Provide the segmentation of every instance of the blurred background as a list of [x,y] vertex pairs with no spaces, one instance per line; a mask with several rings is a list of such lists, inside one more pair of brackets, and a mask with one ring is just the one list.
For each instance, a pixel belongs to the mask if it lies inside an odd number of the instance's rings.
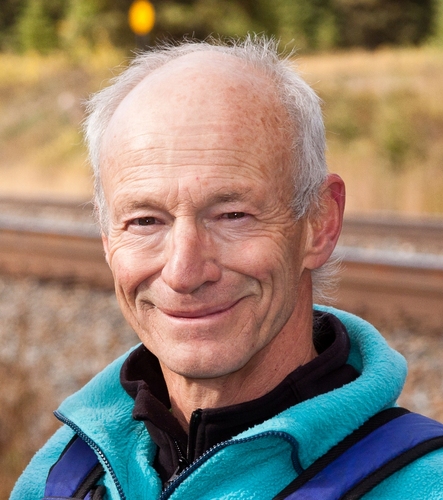
[[[426,223],[433,233],[434,244],[415,234],[404,240],[390,234],[382,240],[371,234],[348,234],[344,247],[386,247],[394,261],[407,250],[422,263],[432,255],[434,266],[442,272],[443,166],[443,0],[153,0],[136,4],[129,0],[1,0],[0,15],[0,197],[6,201],[0,205],[1,238],[21,241],[8,258],[11,265],[0,265],[0,500],[6,499],[16,478],[32,455],[58,425],[51,413],[60,401],[137,340],[122,319],[109,286],[76,278],[75,273],[58,277],[30,272],[33,251],[10,228],[19,226],[17,208],[34,212],[24,217],[56,228],[69,226],[57,207],[48,213],[33,201],[70,204],[85,208],[77,223],[95,229],[87,203],[92,193],[91,177],[81,134],[84,100],[124,68],[135,51],[164,40],[218,36],[243,36],[249,32],[265,33],[281,40],[282,51],[297,50],[293,61],[324,101],[330,170],[341,174],[348,186],[347,216],[362,228],[362,221],[382,221],[391,216],[402,225]],[[375,322],[387,339],[407,357],[411,367],[404,404],[443,421],[441,358],[443,353],[442,274],[432,276],[433,301],[426,314],[437,318],[431,329],[405,306],[389,306],[382,318],[371,312],[367,303],[359,302],[353,310]],[[371,285],[379,297],[378,284]],[[22,271],[10,273],[11,266]]]
[[281,49],[297,49],[297,61],[304,75],[324,100],[324,112],[328,134],[330,167],[347,178],[350,196],[348,210],[397,210],[409,213],[443,213],[442,133],[443,129],[443,104],[440,94],[442,86],[443,0],[154,0],[155,20],[151,31],[144,36],[135,34],[127,21],[131,0],[3,0],[0,12],[0,47],[1,51],[0,102],[2,112],[0,118],[0,192],[27,194],[39,193],[77,197],[90,196],[91,182],[79,128],[83,115],[82,100],[106,83],[116,65],[124,66],[135,48],[166,39],[179,39],[184,36],[202,39],[210,35],[237,36],[252,31],[269,34],[281,39]]

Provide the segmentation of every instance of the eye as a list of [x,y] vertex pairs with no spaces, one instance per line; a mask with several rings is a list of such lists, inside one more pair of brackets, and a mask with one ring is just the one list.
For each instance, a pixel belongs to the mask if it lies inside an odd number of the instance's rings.
[[236,219],[240,219],[246,216],[246,213],[244,212],[232,212],[224,214],[223,214],[222,218],[231,219],[229,220]]
[[140,226],[146,226],[153,225],[159,222],[157,220],[155,217],[139,217],[141,218],[137,218],[132,221],[131,220],[131,225]]

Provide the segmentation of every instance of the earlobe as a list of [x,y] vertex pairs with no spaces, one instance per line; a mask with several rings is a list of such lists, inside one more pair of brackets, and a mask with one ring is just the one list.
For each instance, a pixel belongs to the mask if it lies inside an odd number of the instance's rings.
[[321,267],[330,257],[336,245],[341,231],[345,202],[345,188],[343,180],[336,174],[329,174],[322,188],[320,209],[307,220],[307,230],[306,249],[304,261],[304,267],[311,270]]

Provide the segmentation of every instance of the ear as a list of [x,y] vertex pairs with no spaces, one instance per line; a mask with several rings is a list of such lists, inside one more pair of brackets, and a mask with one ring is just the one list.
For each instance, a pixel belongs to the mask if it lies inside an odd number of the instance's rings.
[[103,232],[101,232],[101,237],[105,254],[105,258],[108,265],[109,266],[110,266],[109,257],[109,243],[107,235]]
[[330,257],[335,247],[341,231],[342,225],[345,202],[345,188],[343,180],[337,174],[329,174],[322,187],[320,204],[320,208],[308,218],[307,225],[307,231],[306,248],[304,260],[304,267],[311,270],[321,267]]

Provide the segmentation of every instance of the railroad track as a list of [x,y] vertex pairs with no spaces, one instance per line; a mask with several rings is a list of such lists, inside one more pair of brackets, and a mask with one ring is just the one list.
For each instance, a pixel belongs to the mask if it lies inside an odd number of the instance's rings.
[[[398,216],[346,217],[340,244],[334,254],[342,260],[341,278],[335,305],[364,316],[377,323],[402,324],[408,327],[417,323],[430,331],[443,332],[443,220],[434,219],[412,220]],[[111,290],[113,286],[112,276],[104,258],[99,232],[91,215],[91,207],[82,203],[0,199],[0,273],[18,276],[35,276],[41,279],[55,279],[70,283],[80,283]]]

